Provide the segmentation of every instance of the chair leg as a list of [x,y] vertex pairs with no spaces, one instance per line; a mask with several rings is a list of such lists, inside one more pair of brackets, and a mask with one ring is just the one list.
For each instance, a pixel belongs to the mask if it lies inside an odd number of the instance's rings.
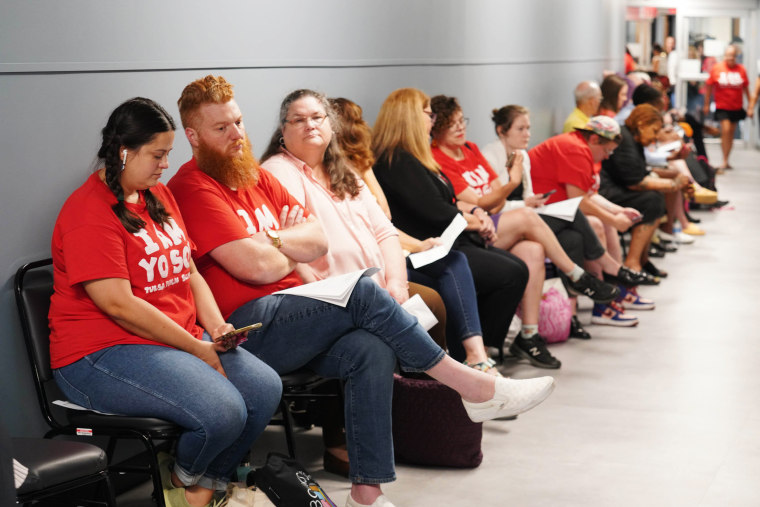
[[289,456],[294,459],[296,458],[293,430],[294,426],[294,422],[290,410],[288,401],[283,397],[280,402],[280,408],[282,416]]

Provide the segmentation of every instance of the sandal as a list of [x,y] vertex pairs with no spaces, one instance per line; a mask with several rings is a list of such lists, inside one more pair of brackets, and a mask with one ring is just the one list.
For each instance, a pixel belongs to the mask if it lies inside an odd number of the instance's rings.
[[502,377],[501,373],[497,369],[494,362],[490,360],[485,361],[472,364],[469,363],[465,360],[463,364],[472,368],[493,376]]

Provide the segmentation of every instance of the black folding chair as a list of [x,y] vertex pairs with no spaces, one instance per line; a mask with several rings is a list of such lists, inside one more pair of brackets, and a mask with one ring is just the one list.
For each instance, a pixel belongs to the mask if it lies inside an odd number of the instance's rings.
[[[51,400],[63,399],[53,377],[50,365],[48,314],[51,296],[53,292],[52,259],[47,259],[26,264],[18,269],[14,282],[15,295],[41,412],[51,429],[45,435],[45,439],[60,435],[109,437],[106,451],[109,461],[109,472],[121,474],[147,474],[152,477],[154,499],[160,507],[165,507],[157,457],[157,442],[174,441],[179,435],[182,429],[173,423],[155,418],[100,414],[89,410],[64,409],[53,405]],[[145,446],[144,459],[140,456],[117,463],[113,463],[116,446],[121,439],[139,440]]]
[[[108,472],[106,453],[99,447],[81,442],[28,438],[13,438],[11,441],[13,458],[28,470],[23,482],[16,490],[18,504],[23,505],[55,500],[55,505],[88,506],[105,505],[109,507],[117,507]],[[100,485],[99,491],[93,492],[92,485]],[[91,499],[98,496],[103,501]]]

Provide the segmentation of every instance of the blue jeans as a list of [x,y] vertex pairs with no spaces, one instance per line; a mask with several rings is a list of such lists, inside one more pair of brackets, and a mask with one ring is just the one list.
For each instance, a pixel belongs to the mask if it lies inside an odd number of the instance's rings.
[[53,371],[57,383],[69,400],[84,407],[100,411],[125,415],[155,417],[173,422],[186,429],[177,442],[175,471],[185,486],[196,484],[209,489],[224,490],[229,479],[258,436],[265,428],[278,406],[281,395],[282,383],[277,373],[246,350],[238,349],[219,354],[227,379],[197,357],[173,348],[156,345],[115,345],[88,355],[78,361]]
[[407,270],[409,280],[435,289],[440,295],[446,308],[447,321],[446,332],[448,340],[449,353],[457,360],[463,360],[465,355],[462,342],[468,338],[482,334],[480,319],[477,303],[477,297],[472,275],[466,256],[461,252],[453,250],[443,258],[435,262],[419,268]]
[[264,327],[250,333],[243,346],[281,374],[307,366],[325,378],[339,378],[345,380],[346,437],[350,464],[349,476],[353,483],[376,484],[395,480],[391,416],[393,373],[397,359],[406,371],[426,371],[440,362],[445,354],[410,314],[401,308],[389,294],[368,277],[361,277],[345,308],[304,297],[288,295],[272,295],[253,300],[239,308],[227,319],[237,327],[261,321]]

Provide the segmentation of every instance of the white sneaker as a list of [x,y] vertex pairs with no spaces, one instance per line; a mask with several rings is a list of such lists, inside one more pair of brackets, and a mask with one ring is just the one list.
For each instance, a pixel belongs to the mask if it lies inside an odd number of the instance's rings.
[[473,403],[462,400],[465,409],[472,422],[481,422],[497,418],[514,416],[524,412],[536,406],[546,399],[553,390],[555,386],[554,378],[549,376],[539,377],[540,378],[526,379],[496,378],[495,393],[493,399],[479,403]]
[[660,229],[656,229],[656,233],[659,238],[666,241],[670,242],[677,243],[678,241],[677,237],[674,234],[668,233]]
[[346,502],[346,507],[396,507],[388,499],[386,496],[381,494],[373,503],[368,505],[359,503],[354,500],[349,493]]
[[676,241],[680,244],[691,244],[695,242],[695,237],[691,235],[687,234],[683,232],[679,232],[674,236],[676,237]]

